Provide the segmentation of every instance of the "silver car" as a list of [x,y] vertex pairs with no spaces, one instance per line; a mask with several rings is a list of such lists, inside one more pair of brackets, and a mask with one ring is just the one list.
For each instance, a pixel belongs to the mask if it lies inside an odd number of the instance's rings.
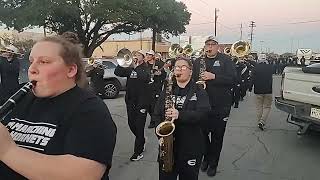
[[[125,90],[126,86],[126,77],[119,77],[114,74],[114,71],[117,65],[117,64],[116,60],[112,59],[107,59],[100,58],[94,60],[102,64],[104,69],[104,90],[105,88],[104,94],[106,98],[116,98],[118,95],[120,90]],[[86,64],[88,58],[83,58],[83,60]]]

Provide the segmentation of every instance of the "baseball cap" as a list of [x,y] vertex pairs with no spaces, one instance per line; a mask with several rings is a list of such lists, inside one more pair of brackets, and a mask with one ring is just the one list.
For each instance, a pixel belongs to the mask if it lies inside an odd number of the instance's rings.
[[148,50],[150,51],[146,52],[146,54],[149,54],[154,56],[155,54],[156,53],[152,50]]
[[217,43],[218,45],[218,42],[217,37],[213,36],[210,36],[206,38],[205,43],[207,43],[209,41],[213,41]]
[[145,53],[143,50],[138,50],[140,51],[133,51],[133,55],[137,54],[135,53],[140,53],[141,54],[145,57],[146,54]]

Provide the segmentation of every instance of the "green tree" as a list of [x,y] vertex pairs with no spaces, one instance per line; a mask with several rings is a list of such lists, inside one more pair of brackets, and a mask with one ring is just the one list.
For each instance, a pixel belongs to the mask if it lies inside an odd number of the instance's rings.
[[183,3],[172,0],[0,0],[0,21],[8,27],[13,28],[19,31],[38,26],[44,26],[49,30],[60,34],[66,31],[71,31],[77,33],[84,48],[84,55],[88,57],[92,55],[93,51],[109,38],[112,34],[123,33],[131,33],[144,30],[149,28],[154,29],[158,32],[170,33],[175,35],[185,32],[185,25],[189,23],[190,17],[190,13],[187,12],[186,7]]

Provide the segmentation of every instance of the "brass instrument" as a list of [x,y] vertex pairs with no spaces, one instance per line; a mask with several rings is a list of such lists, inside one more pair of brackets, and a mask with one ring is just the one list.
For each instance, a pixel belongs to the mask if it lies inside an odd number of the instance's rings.
[[175,53],[177,53],[176,49],[181,48],[179,44],[172,44],[170,47],[168,53],[169,51],[169,56],[170,58],[174,58],[178,55]]
[[183,49],[183,55],[188,56],[186,57],[191,57],[192,53],[193,53],[193,49],[191,44],[188,44],[184,46]]
[[245,41],[241,40],[239,41],[238,41],[233,44],[232,43],[231,50],[231,55],[234,56],[238,57],[239,58],[243,57],[249,54],[251,48],[249,43]]
[[224,54],[229,55],[231,55],[231,48],[227,47],[225,47],[224,50]]
[[193,49],[191,44],[188,44],[182,47],[178,44],[172,44],[169,49],[169,57],[171,58],[175,58],[179,56],[182,56],[191,57],[191,56],[193,53]]
[[92,66],[96,64],[98,68],[105,69],[108,67],[101,62],[97,60],[96,60],[92,57],[91,57],[87,60],[87,64],[90,66]]
[[125,54],[122,56],[118,56],[117,55],[116,60],[119,66],[124,67],[130,67],[135,66],[135,62],[136,63],[134,59],[136,57],[131,57],[131,55],[129,54]]
[[206,63],[204,58],[200,58],[199,61],[199,77],[197,82],[196,80],[196,84],[202,85],[202,88],[205,89],[206,89],[206,82],[202,77],[201,75],[206,71]]
[[[159,124],[156,128],[156,133],[160,138],[159,142],[160,146],[159,151],[160,149],[160,161],[162,161],[162,170],[166,172],[171,172],[173,168],[174,161],[173,152],[173,133],[175,129],[174,119],[169,117],[165,114],[165,120]],[[172,71],[171,71],[168,76],[166,80],[167,83],[165,91],[165,112],[167,111],[166,110],[174,107],[174,103],[172,99],[172,95],[173,77],[174,76]]]

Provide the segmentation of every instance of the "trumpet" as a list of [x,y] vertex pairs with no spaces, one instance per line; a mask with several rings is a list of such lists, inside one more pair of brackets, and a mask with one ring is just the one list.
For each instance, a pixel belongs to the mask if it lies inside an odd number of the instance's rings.
[[92,57],[91,57],[87,60],[87,64],[90,66],[97,65],[98,68],[105,69],[108,67],[101,62],[96,60]]
[[124,67],[130,67],[135,66],[137,62],[137,58],[135,57],[131,57],[131,55],[127,54],[122,55],[124,56],[117,56],[116,60],[119,66]]

